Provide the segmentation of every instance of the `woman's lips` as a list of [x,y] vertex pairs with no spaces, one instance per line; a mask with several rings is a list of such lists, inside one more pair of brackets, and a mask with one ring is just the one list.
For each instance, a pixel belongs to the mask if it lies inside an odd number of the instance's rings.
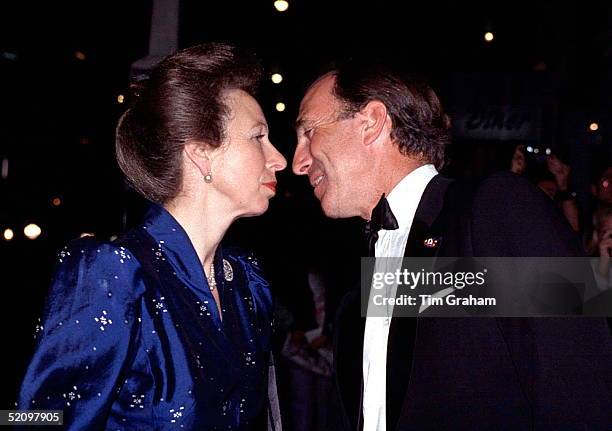
[[276,188],[277,182],[267,182],[262,184],[267,187],[273,191],[274,192],[276,192]]

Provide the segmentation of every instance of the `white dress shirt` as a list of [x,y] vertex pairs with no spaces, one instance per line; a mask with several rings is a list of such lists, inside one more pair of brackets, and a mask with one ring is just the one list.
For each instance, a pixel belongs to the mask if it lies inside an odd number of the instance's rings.
[[[433,165],[427,164],[411,172],[396,185],[387,197],[389,205],[398,223],[399,228],[391,231],[381,230],[375,246],[375,257],[398,257],[398,259],[377,261],[375,271],[394,272],[399,269],[415,214],[425,188],[430,181],[438,173]],[[364,386],[363,401],[363,431],[386,431],[386,379],[387,343],[393,307],[389,305],[387,317],[367,317],[364,335],[363,364],[363,382]],[[396,286],[392,286],[391,291],[384,295],[390,297],[395,295]],[[373,288],[370,294],[374,294]]]

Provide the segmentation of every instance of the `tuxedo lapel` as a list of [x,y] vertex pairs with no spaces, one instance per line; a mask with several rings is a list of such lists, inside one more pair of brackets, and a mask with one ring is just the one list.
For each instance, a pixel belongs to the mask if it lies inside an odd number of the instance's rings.
[[[417,332],[417,318],[402,317],[392,319],[387,344],[386,403],[386,414],[387,430],[392,431],[396,429],[399,421],[403,404],[410,379],[413,353]],[[406,257],[432,257],[436,256],[444,240],[437,228],[437,221],[442,211],[446,190],[453,181],[437,174],[429,183],[425,189],[418,206],[410,231],[404,255]]]
[[454,181],[437,174],[429,183],[425,189],[416,211],[414,219],[411,227],[404,254],[405,257],[432,257],[436,255],[444,240],[439,220],[444,204],[444,198],[449,185]]

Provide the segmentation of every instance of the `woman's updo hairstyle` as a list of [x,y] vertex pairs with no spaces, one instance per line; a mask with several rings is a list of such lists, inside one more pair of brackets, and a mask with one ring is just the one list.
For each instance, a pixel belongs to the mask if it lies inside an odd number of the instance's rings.
[[149,79],[139,86],[132,106],[122,116],[116,129],[116,155],[119,166],[134,189],[148,199],[161,204],[175,197],[180,190],[182,177],[181,155],[184,144],[189,140],[196,140],[217,147],[223,142],[225,135],[225,125],[229,111],[224,102],[224,92],[231,90],[240,89],[254,96],[261,78],[261,69],[255,58],[228,44],[207,43],[182,50],[162,60],[152,71]]

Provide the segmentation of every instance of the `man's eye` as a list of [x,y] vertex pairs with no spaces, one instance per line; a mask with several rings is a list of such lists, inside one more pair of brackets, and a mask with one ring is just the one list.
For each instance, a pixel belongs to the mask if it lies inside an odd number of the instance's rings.
[[311,128],[306,130],[305,129],[304,134],[305,136],[310,139],[312,136],[314,132],[314,128]]

